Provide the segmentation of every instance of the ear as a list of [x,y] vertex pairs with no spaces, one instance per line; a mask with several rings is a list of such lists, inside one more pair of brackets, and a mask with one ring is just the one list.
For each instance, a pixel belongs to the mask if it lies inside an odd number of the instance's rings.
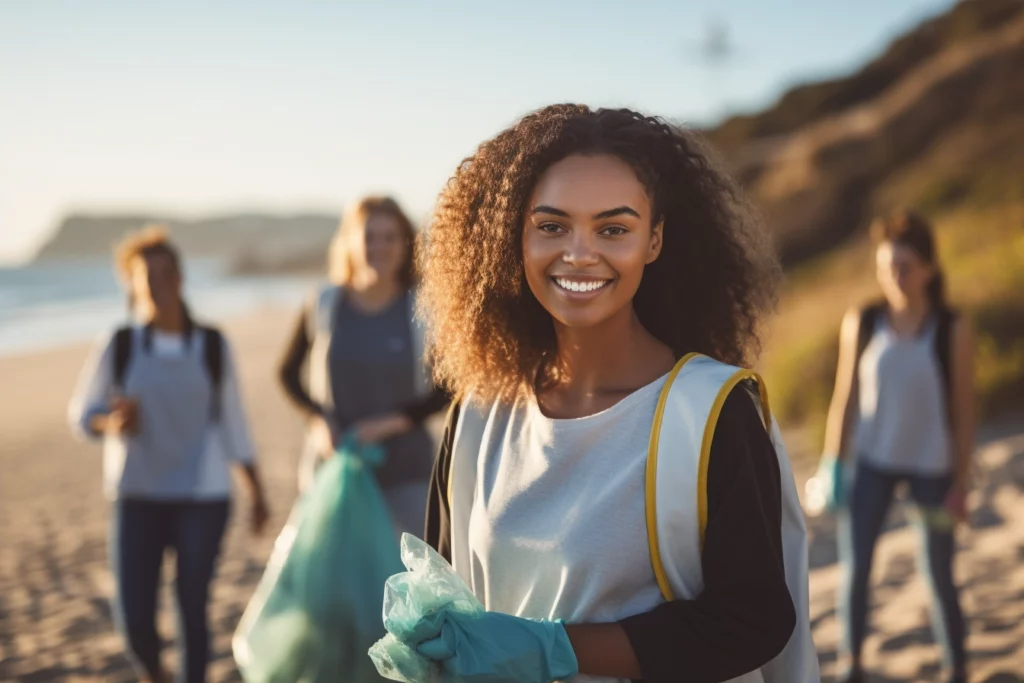
[[663,246],[664,220],[655,225],[652,229],[649,252],[645,264],[653,263],[659,256]]

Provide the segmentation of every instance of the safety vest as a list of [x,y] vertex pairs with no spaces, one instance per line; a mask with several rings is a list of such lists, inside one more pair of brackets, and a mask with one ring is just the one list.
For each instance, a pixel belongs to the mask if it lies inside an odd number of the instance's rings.
[[[732,390],[745,380],[754,380],[760,389],[760,412],[773,443],[778,459],[782,491],[782,540],[786,580],[798,620],[789,642],[778,656],[760,669],[731,680],[743,683],[813,683],[820,680],[817,655],[812,639],[809,618],[807,537],[805,522],[788,456],[779,429],[770,412],[765,385],[755,372],[728,365],[695,353],[682,358],[671,371],[659,397],[650,435],[646,468],[646,523],[651,562],[660,591],[666,601],[696,598],[704,588],[701,560],[707,520],[707,475],[712,442],[723,405]],[[474,485],[453,486],[454,478],[475,473],[475,466],[464,459],[477,455],[489,425],[491,411],[461,410],[455,433],[448,483],[448,497],[453,528],[464,528],[466,520],[458,520],[470,508]],[[696,495],[681,495],[690,490]]]

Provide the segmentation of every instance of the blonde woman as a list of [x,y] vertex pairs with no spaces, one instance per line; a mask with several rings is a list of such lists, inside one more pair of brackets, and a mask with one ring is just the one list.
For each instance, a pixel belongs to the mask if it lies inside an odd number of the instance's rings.
[[[280,378],[287,395],[309,416],[310,438],[300,474],[300,482],[306,486],[318,461],[330,455],[343,436],[350,433],[363,443],[378,443],[386,449],[386,462],[375,472],[398,530],[422,534],[432,462],[432,442],[422,423],[431,415],[444,408],[448,396],[433,386],[423,360],[423,332],[413,316],[416,276],[414,256],[415,231],[410,220],[394,200],[384,197],[366,197],[345,215],[331,247],[329,259],[330,281],[301,312],[280,368]],[[308,382],[303,385],[301,369],[308,363]]]
[[229,514],[231,487],[229,466],[235,465],[250,492],[252,530],[260,532],[268,516],[228,343],[216,328],[195,324],[182,298],[182,268],[178,251],[160,228],[150,227],[127,237],[117,250],[118,271],[126,287],[135,324],[121,328],[103,340],[83,372],[68,412],[72,425],[81,435],[104,441],[104,477],[108,496],[113,500],[110,548],[116,587],[115,616],[130,653],[143,679],[155,683],[169,681],[160,659],[161,642],[156,627],[156,599],[165,550],[175,550],[175,581],[182,633],[181,681],[204,682],[209,652],[207,605],[210,586]]

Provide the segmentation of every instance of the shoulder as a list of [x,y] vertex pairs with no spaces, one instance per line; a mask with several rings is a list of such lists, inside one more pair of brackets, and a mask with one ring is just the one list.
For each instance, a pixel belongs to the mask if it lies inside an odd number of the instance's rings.
[[92,347],[92,351],[93,355],[109,355],[114,353],[116,348],[120,348],[123,354],[132,343],[137,331],[138,327],[133,325],[119,325],[121,326],[112,327],[96,335],[93,340]]
[[711,446],[713,459],[724,459],[734,462],[740,459],[776,459],[775,451],[770,434],[764,420],[757,387],[753,380],[747,380],[732,389],[725,400],[716,426]]
[[723,406],[720,418],[712,441],[708,466],[707,491],[709,506],[712,512],[718,510],[738,486],[757,493],[755,497],[762,501],[779,499],[781,492],[781,473],[775,445],[762,419],[754,388],[744,383],[732,390]]

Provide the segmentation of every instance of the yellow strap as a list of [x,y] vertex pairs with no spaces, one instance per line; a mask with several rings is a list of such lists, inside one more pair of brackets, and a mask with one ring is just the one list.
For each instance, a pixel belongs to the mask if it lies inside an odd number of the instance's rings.
[[703,434],[699,463],[697,491],[699,533],[700,537],[700,547],[703,552],[707,523],[707,480],[711,448],[714,436],[723,406],[733,389],[745,380],[753,380],[758,383],[762,406],[764,420],[766,429],[770,432],[771,428],[771,416],[764,382],[756,372],[750,370],[742,369],[733,374],[721,387],[712,406]]
[[672,384],[685,364],[701,354],[691,353],[682,357],[672,369],[660,394],[652,427],[647,457],[645,490],[646,498],[646,518],[650,556],[656,579],[663,596],[670,602],[673,598],[673,592],[662,564],[657,528],[657,520],[656,489],[660,434],[665,408]]
[[[666,601],[674,601],[674,593],[664,568],[657,531],[657,479],[659,444],[664,412],[671,387],[684,364],[700,354],[688,354],[679,361],[671,373],[659,398],[651,433],[646,470],[646,514],[649,546],[652,565],[659,588]],[[724,383],[716,396],[703,434],[699,464],[697,492],[700,546],[703,551],[707,520],[707,475],[712,441],[722,408],[731,391],[742,381],[752,379],[758,382],[766,429],[771,430],[771,416],[765,384],[758,374],[750,370],[739,370]]]

